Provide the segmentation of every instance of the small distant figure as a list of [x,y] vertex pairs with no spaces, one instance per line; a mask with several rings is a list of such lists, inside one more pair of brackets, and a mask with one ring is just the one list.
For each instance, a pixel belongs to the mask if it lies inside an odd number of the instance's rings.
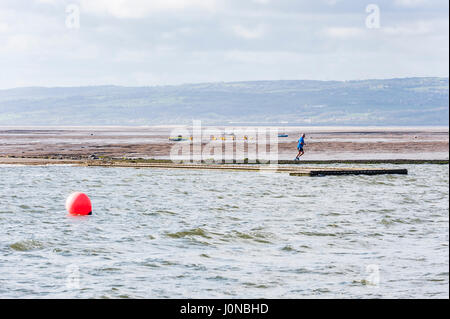
[[306,145],[305,140],[306,135],[304,134],[302,134],[302,135],[298,141],[297,150],[298,148],[298,153],[295,159],[295,160],[299,160],[302,155],[304,155],[304,151],[303,147]]

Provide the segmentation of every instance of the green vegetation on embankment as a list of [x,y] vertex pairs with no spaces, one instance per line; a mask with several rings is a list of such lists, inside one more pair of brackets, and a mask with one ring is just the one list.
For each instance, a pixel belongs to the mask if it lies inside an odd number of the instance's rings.
[[[381,160],[305,160],[301,161],[285,160],[279,160],[277,163],[281,165],[292,164],[292,165],[309,164],[394,164],[398,165],[413,164],[433,164],[444,165],[449,164],[449,160],[427,160],[405,159],[389,159],[385,160],[379,159]],[[103,160],[111,161],[115,162],[138,163],[171,163],[171,160],[153,159],[144,159],[140,158],[136,159],[128,159],[124,158],[120,159],[112,158],[108,159],[104,158]],[[247,158],[242,161],[238,161],[234,160],[233,162],[229,161],[229,162],[222,161],[222,164],[267,164],[267,162],[265,161],[256,160],[256,162],[249,162]],[[207,161],[203,161],[200,163],[207,163]],[[216,161],[215,164],[220,163]],[[189,161],[183,161],[186,163]]]

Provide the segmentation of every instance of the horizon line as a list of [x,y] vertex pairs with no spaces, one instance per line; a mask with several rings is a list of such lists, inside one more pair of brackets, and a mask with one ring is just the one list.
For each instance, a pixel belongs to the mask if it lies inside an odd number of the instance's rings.
[[253,80],[231,81],[192,82],[176,84],[164,84],[142,85],[134,85],[136,86],[128,85],[107,84],[87,85],[73,85],[51,86],[20,86],[8,88],[0,88],[0,91],[23,89],[34,89],[41,88],[46,89],[69,88],[83,88],[106,87],[135,88],[165,87],[187,86],[192,85],[221,84],[253,83],[264,82],[303,82],[344,83],[354,82],[377,81],[397,80],[418,79],[438,79],[449,80],[449,76],[409,76],[405,77],[379,78],[356,79],[352,80],[323,80],[301,79],[266,80]]

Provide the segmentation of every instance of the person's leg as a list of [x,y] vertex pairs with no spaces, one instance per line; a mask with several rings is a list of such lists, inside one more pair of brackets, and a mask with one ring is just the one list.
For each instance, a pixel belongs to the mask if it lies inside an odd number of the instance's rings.
[[304,153],[303,149],[302,148],[299,152],[298,158],[299,157],[301,157]]

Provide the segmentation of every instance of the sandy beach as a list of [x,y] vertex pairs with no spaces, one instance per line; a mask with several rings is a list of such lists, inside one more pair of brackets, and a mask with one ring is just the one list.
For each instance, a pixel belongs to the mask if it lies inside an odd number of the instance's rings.
[[[180,143],[190,143],[189,141],[175,142],[169,141],[169,137],[174,136],[189,129],[189,127],[163,126],[153,127],[15,127],[0,127],[0,158],[35,158],[76,160],[85,159],[93,155],[97,157],[122,158],[169,159],[171,148]],[[407,128],[394,127],[390,128],[336,127],[292,127],[288,128],[278,128],[278,132],[290,135],[278,139],[278,156],[280,160],[289,160],[294,158],[296,154],[296,145],[299,134],[303,132],[307,133],[304,160],[374,160],[387,159],[392,160],[403,159],[426,160],[449,160],[449,141],[448,128],[443,127]],[[230,138],[230,132],[238,132],[244,128],[220,127],[218,131],[223,132],[224,142],[218,137],[216,141],[211,141],[209,136],[202,138],[203,149],[209,143],[223,144],[236,142]],[[246,144],[255,143],[250,137]]]

